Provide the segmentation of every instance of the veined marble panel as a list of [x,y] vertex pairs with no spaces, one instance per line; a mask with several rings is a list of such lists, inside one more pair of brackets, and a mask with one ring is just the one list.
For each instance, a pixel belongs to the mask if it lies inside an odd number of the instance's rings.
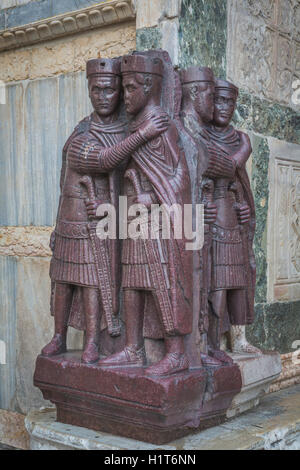
[[300,35],[299,31],[300,11],[300,2],[296,0],[246,0],[242,1],[228,0],[228,30],[227,53],[227,77],[241,87],[262,97],[299,109],[299,100],[292,99],[294,91],[293,86],[300,77]]
[[271,138],[268,141],[270,149],[270,194],[269,209],[268,232],[268,301],[288,301],[300,299],[300,145],[288,143]]
[[55,222],[59,193],[59,180],[61,164],[61,154],[63,145],[75,126],[80,120],[91,112],[86,80],[84,72],[73,73],[45,79],[32,81],[24,81],[7,86],[7,105],[0,105],[0,140],[2,144],[0,182],[0,225],[8,226],[19,225],[45,225],[52,226]]
[[0,339],[5,345],[5,357],[1,357],[0,366],[0,408],[8,409],[12,407],[14,399],[16,386],[15,378],[16,356],[16,300],[17,278],[17,258],[13,257],[6,257],[0,256],[0,277],[1,281],[0,286]]
[[[53,334],[54,326],[54,321],[50,314],[50,299],[49,258],[29,257],[0,257],[0,276],[1,282],[0,287],[0,339],[6,343],[6,364],[0,365],[0,408],[19,412],[26,414],[30,408],[38,408],[45,405],[41,392],[33,385],[33,376],[36,358],[43,346],[48,343]],[[70,328],[68,336],[68,348],[73,349],[82,349],[82,333]]]

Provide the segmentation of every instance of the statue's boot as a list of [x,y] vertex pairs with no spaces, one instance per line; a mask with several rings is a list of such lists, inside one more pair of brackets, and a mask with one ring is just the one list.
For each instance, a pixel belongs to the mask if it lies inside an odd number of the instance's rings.
[[219,350],[209,350],[209,355],[221,362],[221,363],[230,365],[231,363],[232,365],[234,361],[233,360],[225,351]]
[[142,367],[145,362],[145,352],[144,347],[138,349],[134,346],[126,346],[123,350],[108,357],[104,359],[100,360],[98,364],[101,366],[113,367],[130,366],[135,366]]
[[232,325],[230,330],[231,342],[231,349],[233,353],[240,354],[252,354],[261,355],[262,351],[256,347],[250,344],[246,338],[246,329],[245,325]]
[[81,361],[85,363],[93,363],[99,360],[99,346],[95,342],[91,341],[86,344],[86,345],[83,353],[81,357]]
[[185,370],[189,369],[189,363],[187,357],[184,353],[172,352],[168,352],[162,360],[146,369],[145,372],[148,375],[154,375],[163,376],[178,373]]
[[258,348],[245,341],[245,342],[238,343],[236,342],[233,347],[232,350],[233,353],[240,354],[257,354],[261,355],[262,353],[262,351]]
[[201,361],[204,366],[219,366],[223,364],[222,361],[221,361],[216,358],[203,353],[201,353]]
[[42,349],[42,355],[47,356],[51,356],[61,354],[65,352],[66,352],[66,338],[62,335],[58,333],[56,333],[53,337],[51,341]]

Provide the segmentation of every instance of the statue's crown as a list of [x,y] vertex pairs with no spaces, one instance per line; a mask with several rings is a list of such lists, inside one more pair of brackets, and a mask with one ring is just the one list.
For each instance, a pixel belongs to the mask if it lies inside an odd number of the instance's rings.
[[180,75],[182,84],[185,84],[195,82],[206,82],[214,84],[214,77],[212,69],[206,67],[192,66],[185,70],[181,70]]
[[123,74],[132,72],[137,73],[141,73],[152,74],[157,75],[163,77],[163,61],[159,58],[152,58],[139,54],[130,54],[132,55],[127,55],[122,58],[121,67],[121,73]]
[[119,76],[121,75],[120,66],[120,59],[115,58],[113,59],[92,59],[87,61],[86,70],[86,74],[87,78],[92,75],[98,74],[109,75],[115,75]]
[[218,94],[218,92],[223,91],[225,90],[230,92],[236,96],[238,95],[239,89],[235,85],[228,81],[220,79],[215,79],[215,93]]

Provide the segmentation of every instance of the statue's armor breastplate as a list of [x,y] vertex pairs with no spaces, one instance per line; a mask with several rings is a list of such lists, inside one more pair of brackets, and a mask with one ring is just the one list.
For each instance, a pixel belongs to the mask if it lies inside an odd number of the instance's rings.
[[213,266],[212,277],[212,290],[242,288],[246,287],[245,271],[243,253],[241,234],[235,207],[236,200],[235,195],[230,189],[230,184],[233,182],[227,178],[219,178],[215,180],[214,193],[214,202],[217,207],[217,216],[215,224],[211,225],[212,243],[212,262]]
[[[50,273],[51,279],[57,282],[62,282],[92,287],[98,287],[98,279],[93,252],[88,230],[88,216],[86,208],[85,201],[88,197],[86,187],[80,183],[80,179],[89,172],[77,171],[69,160],[67,150],[66,163],[66,167],[61,196],[58,218],[55,231],[55,245],[50,268]],[[93,173],[92,178],[94,185],[97,202],[104,203],[110,202],[110,185],[108,173]],[[109,252],[109,242],[107,248]]]
[[[86,210],[85,201],[88,197],[86,187],[79,182],[83,175],[84,174],[78,172],[69,165],[67,157],[67,164],[65,178],[62,191],[59,219],[66,220],[74,222],[77,221],[79,222],[88,221],[87,211]],[[96,195],[96,199],[104,203],[110,202],[109,182],[109,178],[108,174],[100,174],[93,177],[94,186]]]
[[214,181],[214,202],[217,207],[217,214],[216,225],[220,226],[224,228],[233,228],[238,225],[238,221],[236,211],[234,205],[236,201],[234,193],[230,190],[231,180],[227,178],[219,178]]

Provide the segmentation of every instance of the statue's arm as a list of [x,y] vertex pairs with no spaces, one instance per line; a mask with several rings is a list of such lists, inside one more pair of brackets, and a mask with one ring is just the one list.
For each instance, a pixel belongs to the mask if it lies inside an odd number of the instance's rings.
[[252,152],[252,148],[250,140],[248,135],[240,131],[238,131],[239,135],[240,135],[241,145],[239,149],[236,153],[232,155],[232,158],[236,164],[238,168],[242,168],[245,164],[250,156]]
[[221,177],[234,178],[236,169],[236,162],[232,158],[217,151],[217,149],[210,149],[208,153],[207,164],[206,168],[204,172],[204,176],[211,178],[219,178]]
[[109,148],[103,148],[95,138],[87,138],[87,134],[83,134],[74,139],[69,148],[68,153],[68,161],[72,168],[83,173],[96,173],[109,172],[121,163],[126,158],[132,154],[139,146],[143,145],[147,141],[139,130],[126,138],[121,142]]
[[148,141],[158,136],[167,130],[169,126],[169,117],[165,114],[154,115],[142,124],[139,129],[121,142],[109,148],[105,148],[101,147],[98,141],[92,136],[88,134],[82,134],[72,141],[68,153],[68,162],[72,168],[85,173],[100,173],[110,171],[119,165],[124,160],[140,147]]

